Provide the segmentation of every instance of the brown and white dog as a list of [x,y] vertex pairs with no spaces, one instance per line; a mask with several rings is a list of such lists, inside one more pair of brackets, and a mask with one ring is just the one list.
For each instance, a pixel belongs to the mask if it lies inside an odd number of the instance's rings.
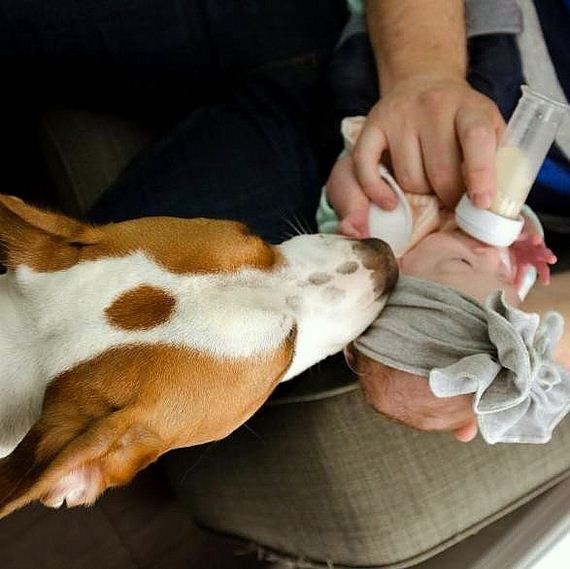
[[126,483],[140,470],[169,450],[223,438],[243,423],[262,405],[276,385],[341,349],[364,330],[378,314],[397,277],[397,267],[389,247],[377,240],[356,241],[336,236],[301,235],[278,246],[270,246],[238,222],[154,217],[96,227],[26,205],[17,198],[0,195],[0,263],[8,269],[0,278],[0,457],[0,518],[36,499],[49,506],[91,504],[107,488]]

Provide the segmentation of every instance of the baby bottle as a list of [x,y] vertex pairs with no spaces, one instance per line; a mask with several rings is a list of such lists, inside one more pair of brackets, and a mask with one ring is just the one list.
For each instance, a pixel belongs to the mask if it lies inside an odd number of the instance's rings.
[[522,95],[501,139],[496,157],[496,193],[488,209],[476,208],[465,193],[456,209],[456,221],[460,228],[470,235],[487,244],[502,247],[509,247],[520,235],[524,222],[520,213],[544,159],[567,112],[568,106],[535,91],[526,86],[522,86]]

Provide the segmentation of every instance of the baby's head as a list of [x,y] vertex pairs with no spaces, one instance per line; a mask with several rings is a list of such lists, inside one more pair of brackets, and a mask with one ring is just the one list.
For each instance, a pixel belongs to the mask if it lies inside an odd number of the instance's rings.
[[514,258],[509,250],[487,245],[470,237],[459,228],[452,217],[441,226],[440,230],[429,235],[423,239],[400,259],[400,269],[402,273],[444,285],[455,289],[474,298],[483,303],[490,293],[497,289],[503,289],[510,304],[517,306],[521,303],[515,282]]

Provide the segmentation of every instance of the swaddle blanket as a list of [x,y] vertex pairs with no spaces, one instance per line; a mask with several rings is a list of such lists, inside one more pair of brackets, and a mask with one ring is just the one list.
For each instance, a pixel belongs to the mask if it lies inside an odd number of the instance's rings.
[[393,368],[427,377],[432,391],[438,398],[474,393],[473,404],[482,436],[490,444],[501,442],[544,443],[549,441],[556,426],[570,410],[570,372],[553,360],[553,352],[563,333],[564,321],[560,314],[550,311],[541,321],[537,314],[526,313],[508,304],[502,291],[497,290],[489,296],[484,305],[446,286],[402,275],[380,316],[366,332],[355,341],[355,347],[364,354]]

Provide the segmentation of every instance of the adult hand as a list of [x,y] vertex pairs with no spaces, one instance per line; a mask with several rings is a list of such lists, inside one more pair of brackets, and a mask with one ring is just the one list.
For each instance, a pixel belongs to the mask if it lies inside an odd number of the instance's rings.
[[435,76],[416,76],[397,82],[370,111],[353,153],[356,176],[365,194],[381,207],[392,195],[390,188],[378,179],[377,166],[383,153],[388,152],[393,172],[404,191],[419,193],[435,192],[447,208],[452,209],[465,190],[477,206],[487,208],[495,191],[495,156],[498,138],[504,127],[504,122],[498,108],[490,99],[471,88],[465,80]]
[[366,226],[365,203],[371,201],[388,210],[396,206],[396,199],[388,185],[378,177],[378,164],[381,159],[388,161],[396,179],[404,190],[413,193],[436,193],[446,207],[452,210],[465,190],[477,206],[487,208],[495,191],[495,156],[498,139],[505,125],[499,110],[490,99],[471,88],[465,80],[437,75],[414,75],[395,84],[370,111],[351,158],[336,165],[327,184],[337,184],[340,178],[345,185],[345,191],[353,201],[352,205],[345,199],[338,211],[341,222],[347,217],[351,217],[350,225],[361,231]]
[[437,398],[431,391],[426,378],[392,369],[359,353],[356,360],[356,368],[368,402],[379,412],[390,419],[421,431],[451,431],[458,441],[469,442],[477,436],[477,421],[472,406],[472,397],[468,395],[457,396],[448,398]]

